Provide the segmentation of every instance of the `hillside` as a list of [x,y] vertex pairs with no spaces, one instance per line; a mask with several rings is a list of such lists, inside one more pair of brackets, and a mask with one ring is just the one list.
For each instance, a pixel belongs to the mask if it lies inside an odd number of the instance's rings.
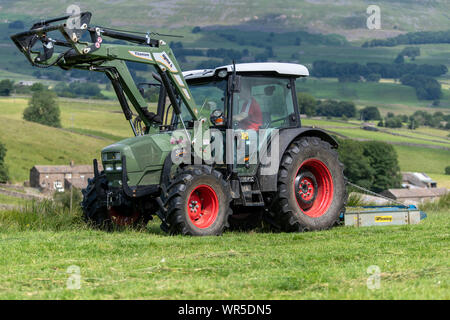
[[[104,23],[118,27],[132,27],[142,29],[171,29],[191,26],[228,25],[246,24],[249,28],[255,25],[268,29],[281,30],[288,28],[300,28],[322,33],[337,33],[355,38],[380,37],[392,36],[407,31],[430,30],[441,30],[448,22],[448,12],[450,12],[450,2],[443,0],[380,0],[375,3],[381,7],[382,21],[382,30],[371,32],[366,27],[366,9],[371,3],[365,0],[338,1],[330,0],[308,0],[304,1],[292,0],[262,0],[251,2],[246,1],[202,0],[178,0],[162,1],[158,0],[106,1],[94,1],[80,0],[75,3],[80,5],[81,9],[95,12],[95,23]],[[44,18],[63,15],[72,1],[48,0],[34,0],[31,7],[28,0],[1,0],[0,19]]]
[[[22,111],[27,105],[26,99],[2,99],[0,102],[0,132],[1,142],[4,143],[7,149],[6,163],[9,168],[10,177],[13,182],[22,182],[29,179],[29,171],[35,164],[43,164],[66,165],[72,160],[79,164],[89,164],[94,157],[99,157],[100,152],[103,147],[114,141],[103,137],[94,137],[62,129],[53,128],[21,120]],[[68,112],[68,107],[62,107],[62,118],[63,126],[69,122],[71,117],[75,118],[74,114]],[[96,116],[96,110],[92,110],[89,115],[92,117]],[[88,124],[83,127],[89,131],[90,126]],[[111,117],[112,123],[114,123],[114,113]],[[122,133],[119,128],[118,134]],[[75,130],[78,128],[75,123]],[[71,124],[66,127],[71,127]]]
[[[116,102],[76,99],[58,99],[63,129],[57,129],[23,121],[22,114],[28,103],[26,97],[19,98],[0,98],[0,136],[2,141],[8,149],[6,161],[9,166],[11,177],[14,182],[22,182],[28,179],[29,169],[36,164],[66,164],[73,160],[78,163],[89,164],[94,157],[98,157],[101,149],[109,144],[129,136],[131,132],[129,125],[120,112],[120,108]],[[303,125],[324,128],[332,133],[354,139],[367,140],[387,141],[393,143],[399,157],[401,171],[417,171],[429,173],[441,185],[450,187],[450,179],[444,175],[444,168],[449,165],[450,153],[450,139],[448,135],[448,131],[423,127],[413,131],[405,129],[384,129],[386,132],[373,132],[360,129],[361,124],[357,120],[348,122],[312,119],[303,119]]]

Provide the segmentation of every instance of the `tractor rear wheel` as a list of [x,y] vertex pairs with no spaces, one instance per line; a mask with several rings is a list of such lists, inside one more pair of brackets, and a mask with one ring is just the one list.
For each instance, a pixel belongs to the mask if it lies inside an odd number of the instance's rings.
[[328,229],[339,223],[339,218],[345,207],[347,196],[343,171],[343,165],[339,162],[337,151],[328,143],[316,137],[304,137],[294,141],[284,154],[281,161],[278,179],[277,201],[275,201],[275,220],[282,231],[293,232]]
[[166,219],[170,234],[177,234],[197,236],[220,235],[228,225],[228,218],[232,212],[230,208],[231,196],[231,191],[229,185],[223,178],[221,173],[206,165],[198,165],[181,168],[172,180],[162,196],[163,203],[167,211]]

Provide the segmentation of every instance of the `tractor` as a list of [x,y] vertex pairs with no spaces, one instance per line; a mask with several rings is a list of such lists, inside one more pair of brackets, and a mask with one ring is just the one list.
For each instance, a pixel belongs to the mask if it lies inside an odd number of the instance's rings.
[[[299,64],[279,63],[251,63],[235,64],[204,70],[182,71],[169,45],[154,33],[140,33],[90,25],[91,13],[84,12],[76,16],[67,16],[39,22],[33,25],[30,30],[11,36],[12,40],[33,66],[44,68],[56,66],[65,70],[78,69],[104,73],[111,81],[126,120],[130,123],[133,136],[104,148],[101,153],[102,171],[97,160],[93,160],[94,176],[83,191],[82,209],[85,221],[92,225],[110,230],[117,226],[143,226],[156,215],[160,218],[162,229],[171,234],[199,236],[220,235],[226,228],[239,229],[253,228],[263,221],[277,230],[287,232],[328,229],[339,223],[347,198],[343,166],[338,159],[338,142],[323,130],[302,126],[296,95],[296,79],[309,76],[307,68]],[[127,66],[130,62],[147,64],[155,68],[150,82],[136,84]],[[147,88],[159,91],[157,107],[150,107],[144,96]]]

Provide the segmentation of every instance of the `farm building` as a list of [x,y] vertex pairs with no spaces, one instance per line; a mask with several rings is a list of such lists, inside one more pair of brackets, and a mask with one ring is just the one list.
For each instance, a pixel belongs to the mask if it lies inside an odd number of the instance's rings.
[[415,204],[420,203],[426,201],[435,200],[444,195],[449,191],[445,188],[413,188],[411,189],[389,189],[383,192],[382,195],[391,199],[399,201],[406,204]]
[[437,187],[437,183],[424,173],[414,172],[406,172],[402,174],[402,187],[407,188],[435,188]]
[[73,163],[70,165],[59,165],[53,166],[35,165],[30,171],[30,187],[38,188],[45,192],[62,191],[66,188],[70,188],[71,185],[77,188],[84,188],[87,184],[87,179],[94,177],[93,166],[91,165],[74,165]]

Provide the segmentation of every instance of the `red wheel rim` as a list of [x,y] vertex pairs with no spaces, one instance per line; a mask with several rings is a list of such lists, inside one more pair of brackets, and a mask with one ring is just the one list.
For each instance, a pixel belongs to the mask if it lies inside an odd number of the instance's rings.
[[218,198],[215,191],[211,187],[207,185],[199,185],[192,191],[188,198],[187,207],[187,211],[190,219],[193,224],[197,227],[202,229],[210,227],[213,224],[217,217],[219,209],[219,205]]
[[333,182],[331,174],[326,165],[321,161],[317,159],[308,159],[301,164],[298,170],[293,184],[298,206],[303,213],[309,217],[316,218],[321,216],[326,213],[332,202],[333,198]]
[[121,226],[126,226],[134,224],[138,219],[139,217],[139,212],[135,211],[131,212],[125,212],[119,208],[114,207],[110,207],[108,210],[108,214],[114,224]]

